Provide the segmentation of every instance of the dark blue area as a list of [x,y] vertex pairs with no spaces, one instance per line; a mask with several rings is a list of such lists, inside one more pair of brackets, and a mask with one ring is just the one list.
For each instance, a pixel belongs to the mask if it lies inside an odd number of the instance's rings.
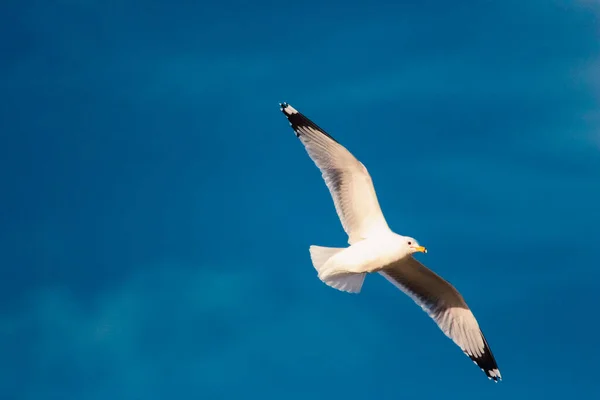
[[[595,369],[600,350],[597,343],[600,217],[600,7],[592,1],[416,2],[409,4],[338,2],[203,2],[59,0],[7,1],[0,4],[0,255],[0,392],[5,399],[297,399],[418,399],[440,397],[469,399],[596,398],[600,395]],[[453,345],[412,301],[378,276],[369,277],[358,297],[336,291],[319,282],[308,255],[308,245],[345,246],[346,239],[323,181],[277,107],[282,100],[291,103],[346,146],[370,169],[387,222],[397,232],[416,237],[430,252],[418,258],[455,285],[470,304],[497,359],[505,381],[495,386]]]

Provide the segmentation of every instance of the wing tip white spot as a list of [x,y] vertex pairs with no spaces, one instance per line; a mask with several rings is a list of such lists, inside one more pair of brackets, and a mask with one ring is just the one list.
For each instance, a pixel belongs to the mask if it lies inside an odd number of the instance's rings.
[[501,373],[500,373],[499,369],[496,368],[490,371],[489,372],[489,373],[492,377],[497,383],[497,381],[502,379]]
[[287,115],[297,114],[298,112],[298,111],[286,102],[284,102],[279,104],[280,106],[280,110]]
[[488,379],[492,380],[496,383],[497,383],[502,380],[502,377],[498,369],[496,368],[488,371],[486,371],[482,369],[488,376]]

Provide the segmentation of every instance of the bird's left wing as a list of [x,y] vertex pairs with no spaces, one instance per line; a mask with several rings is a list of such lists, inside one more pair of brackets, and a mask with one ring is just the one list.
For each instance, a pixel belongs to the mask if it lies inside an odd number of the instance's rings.
[[464,353],[480,367],[489,378],[495,381],[501,380],[501,375],[494,357],[476,319],[459,292],[450,284],[411,256],[406,259],[398,261],[378,272],[398,288],[414,300],[437,324],[441,330],[461,348]]

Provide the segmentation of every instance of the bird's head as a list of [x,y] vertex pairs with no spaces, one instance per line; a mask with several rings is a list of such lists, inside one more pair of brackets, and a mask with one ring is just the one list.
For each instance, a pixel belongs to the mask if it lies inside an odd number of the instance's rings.
[[418,252],[427,253],[427,249],[423,246],[420,245],[417,241],[417,240],[411,237],[404,237],[404,241],[405,245],[408,250],[408,254],[412,254],[416,252]]

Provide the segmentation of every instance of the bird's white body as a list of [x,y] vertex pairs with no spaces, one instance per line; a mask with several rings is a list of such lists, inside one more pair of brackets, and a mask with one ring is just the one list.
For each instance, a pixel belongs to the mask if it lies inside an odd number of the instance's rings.
[[376,272],[393,263],[407,257],[411,254],[408,248],[404,246],[405,242],[405,238],[390,231],[385,233],[378,234],[355,243],[332,256],[319,270],[320,277],[321,279],[329,277],[341,272],[364,273],[362,272],[371,273]]
[[313,122],[288,104],[282,103],[281,109],[311,158],[319,169],[332,197],[336,211],[348,236],[349,247],[341,248],[310,246],[310,254],[313,265],[322,281],[333,288],[350,293],[360,293],[367,274],[378,273],[411,298],[436,322],[441,330],[450,338],[495,382],[501,379],[497,364],[473,314],[460,294],[453,286],[414,258],[413,253],[427,251],[413,238],[400,235],[391,231],[382,213],[375,191],[372,179],[365,166],[352,155],[349,151]]
[[390,231],[377,234],[359,241],[346,248],[334,248],[318,246],[310,246],[311,259],[320,279],[326,284],[339,290],[351,293],[360,293],[366,274],[381,271],[388,266],[410,256],[411,250],[406,244],[406,238]]

